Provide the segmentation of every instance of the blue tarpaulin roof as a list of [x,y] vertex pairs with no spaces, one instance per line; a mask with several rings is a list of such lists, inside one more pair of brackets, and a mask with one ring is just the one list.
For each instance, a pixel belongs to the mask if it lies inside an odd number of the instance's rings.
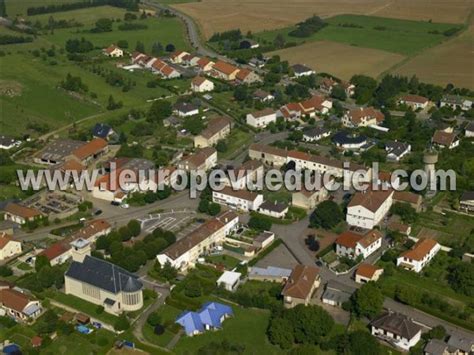
[[186,311],[179,315],[176,320],[177,323],[183,326],[187,335],[192,335],[196,332],[203,332],[207,326],[214,328],[221,328],[222,324],[221,321],[223,317],[233,315],[232,307],[216,302],[206,302],[198,312]]

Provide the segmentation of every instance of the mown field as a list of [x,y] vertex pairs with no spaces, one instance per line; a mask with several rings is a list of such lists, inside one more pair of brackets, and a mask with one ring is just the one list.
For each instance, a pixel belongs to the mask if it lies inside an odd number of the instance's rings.
[[363,74],[376,77],[383,72],[404,59],[402,55],[374,49],[362,48],[340,43],[325,41],[316,41],[268,53],[268,55],[280,55],[281,59],[287,60],[292,64],[301,63],[309,66],[319,72],[331,73],[337,77],[346,80],[350,79],[353,74]]
[[205,37],[209,38],[213,33],[233,29],[240,28],[244,33],[249,30],[256,32],[287,27],[295,24],[314,14],[325,18],[337,15],[348,14],[370,15],[402,19],[428,21],[444,23],[464,23],[474,5],[471,0],[454,0],[450,1],[442,0],[360,0],[349,1],[345,0],[301,0],[297,2],[284,0],[261,0],[257,1],[249,0],[203,0],[199,2],[171,5],[196,19]]
[[7,13],[9,17],[13,17],[17,15],[26,16],[28,7],[47,5],[55,5],[60,4],[77,2],[77,0],[39,0],[41,1],[35,0],[5,0],[6,7]]
[[377,49],[404,55],[411,55],[438,44],[447,39],[443,32],[453,28],[460,28],[462,25],[458,25],[402,20],[370,16],[346,15],[339,15],[326,20],[328,25],[321,30],[309,37],[300,38],[287,35],[297,27],[291,26],[283,29],[272,31],[267,31],[255,34],[255,37],[265,41],[272,42],[277,35],[283,35],[287,43],[299,43],[322,40],[348,44],[352,46]]
[[[162,87],[148,88],[146,83],[157,77],[146,71],[127,72],[115,67],[115,61],[107,60],[101,53],[101,49],[120,40],[126,40],[133,51],[138,40],[144,43],[146,51],[150,51],[153,43],[160,42],[164,46],[172,42],[177,48],[188,49],[182,23],[176,18],[151,18],[136,21],[149,27],[147,29],[132,31],[121,31],[117,29],[126,10],[106,6],[101,7],[54,13],[53,17],[57,20],[63,19],[67,20],[74,19],[85,26],[65,29],[57,29],[52,33],[41,34],[31,43],[0,46],[0,50],[6,54],[0,58],[0,67],[10,69],[0,71],[0,96],[1,114],[0,129],[2,133],[17,135],[33,132],[26,128],[35,124],[46,125],[50,130],[88,118],[99,121],[107,117],[116,116],[118,111],[111,112],[106,110],[109,96],[124,104],[123,112],[133,107],[148,108],[147,100],[172,94]],[[97,66],[119,73],[125,80],[131,80],[134,84],[129,92],[124,92],[121,86],[112,86],[107,83],[105,78],[91,71],[91,65],[79,64],[68,60],[63,49],[67,40],[83,37],[92,42],[96,49],[89,54],[102,59]],[[80,77],[89,90],[83,94],[72,94],[59,88],[59,83],[69,74]],[[104,33],[90,33],[97,19],[102,17],[115,19],[113,31]],[[48,14],[29,17],[33,21],[38,21],[45,25],[49,18]],[[15,32],[1,27],[1,33],[19,35]],[[52,56],[47,55],[46,51],[54,46],[56,53]],[[33,55],[32,51],[39,51],[40,55]]]

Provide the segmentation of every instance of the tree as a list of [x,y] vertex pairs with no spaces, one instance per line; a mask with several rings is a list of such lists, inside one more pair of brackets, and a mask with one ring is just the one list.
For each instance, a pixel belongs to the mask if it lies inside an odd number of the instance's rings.
[[172,106],[170,102],[165,100],[157,100],[152,103],[152,104],[147,114],[147,119],[151,122],[156,122],[161,123],[165,118],[169,117],[172,113]]
[[341,101],[345,101],[347,97],[346,92],[342,86],[338,85],[334,87],[331,92],[331,97],[332,97]]
[[321,307],[312,305],[306,306],[300,304],[288,311],[286,316],[290,321],[293,327],[293,332],[296,343],[311,344],[319,344],[324,336],[325,337],[330,332],[334,325],[334,321],[330,315]]
[[285,43],[285,39],[283,35],[280,32],[275,38],[273,42],[273,43],[276,48],[280,48],[284,47]]
[[145,53],[145,47],[143,43],[144,42],[138,41],[137,41],[135,49],[135,51],[143,53],[144,51]]
[[157,56],[161,56],[163,53],[163,47],[161,43],[157,42],[153,43],[151,51],[152,55]]
[[112,30],[112,20],[108,18],[102,18],[98,20],[97,20],[95,24],[95,28],[94,28],[90,31],[98,33],[107,32],[111,32]]
[[252,215],[248,223],[248,226],[253,229],[260,231],[268,231],[270,230],[272,226],[272,222],[268,219],[263,216],[257,215]]
[[455,290],[459,292],[468,296],[474,296],[474,264],[470,263],[463,262],[459,262],[449,267],[448,281],[451,287]]
[[171,44],[167,44],[165,48],[166,51],[169,52],[174,52],[176,49],[174,45],[170,43]]
[[287,319],[278,317],[272,319],[269,326],[268,332],[268,336],[271,343],[278,345],[283,349],[287,349],[291,348],[294,342],[294,338],[292,326],[291,322]]
[[117,331],[124,331],[130,328],[130,324],[125,314],[123,314],[118,317],[114,324],[114,329]]
[[134,219],[128,222],[127,226],[130,232],[133,237],[137,237],[141,232],[141,223]]
[[117,42],[117,46],[123,49],[127,49],[129,45],[127,40],[120,40]]
[[176,278],[177,274],[177,270],[168,262],[167,262],[161,268],[159,272],[160,276],[164,278],[165,280],[170,281]]
[[435,339],[444,340],[447,334],[446,330],[442,325],[438,325],[434,327],[428,332],[428,336],[432,339]]
[[0,276],[5,277],[7,277],[13,275],[13,271],[9,266],[5,265],[1,265],[0,268]]
[[117,102],[115,100],[113,96],[111,94],[108,99],[108,103],[107,108],[109,110],[114,110],[122,107],[123,105],[121,101]]
[[360,330],[350,333],[349,338],[349,342],[350,354],[357,355],[361,354],[368,355],[376,355],[380,354],[380,346],[377,340],[369,333],[365,331]]
[[5,2],[5,0],[0,0],[0,16],[3,17],[7,17],[6,7]]
[[186,283],[184,293],[187,296],[193,298],[200,297],[202,294],[202,288],[200,283],[199,280],[195,279],[191,279]]
[[36,257],[35,264],[35,269],[37,272],[41,270],[42,268],[47,267],[51,267],[49,259],[44,255],[39,255]]
[[235,88],[233,96],[238,101],[245,101],[248,97],[248,88],[244,85],[240,85]]
[[344,215],[339,206],[333,201],[326,200],[320,203],[313,212],[310,217],[310,227],[321,227],[325,229],[330,229],[334,227],[338,224],[344,219]]
[[393,204],[390,210],[391,213],[400,216],[401,219],[404,223],[411,224],[415,222],[417,218],[417,214],[416,211],[410,204],[406,203],[396,202],[398,203]]
[[371,282],[365,284],[360,288],[356,290],[352,297],[352,300],[355,313],[360,317],[365,316],[371,319],[378,315],[382,310],[383,305],[384,297],[382,293],[375,283]]
[[155,326],[161,324],[162,319],[160,315],[156,312],[152,312],[148,317],[147,319],[147,323],[152,326],[154,327]]

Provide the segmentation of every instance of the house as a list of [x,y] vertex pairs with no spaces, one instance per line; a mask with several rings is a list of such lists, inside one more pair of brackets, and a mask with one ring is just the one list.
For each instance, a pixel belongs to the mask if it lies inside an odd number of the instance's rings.
[[91,243],[93,243],[101,236],[109,234],[112,230],[112,227],[110,223],[103,219],[98,219],[89,222],[70,237],[74,240],[77,239],[81,239],[86,240]]
[[191,90],[194,92],[202,93],[203,92],[209,92],[214,90],[214,83],[211,81],[203,77],[199,76],[196,77],[191,80]]
[[432,144],[440,148],[444,148],[453,149],[460,145],[460,141],[459,139],[454,132],[449,132],[442,130],[436,130],[432,138]]
[[463,211],[470,213],[474,211],[474,191],[467,191],[462,194],[462,195],[460,199],[460,209]]
[[108,152],[108,142],[101,138],[93,138],[91,141],[87,142],[72,152],[72,157],[82,164],[87,166],[90,162],[98,158]]
[[286,215],[288,212],[288,208],[289,208],[287,204],[282,202],[278,203],[277,201],[273,202],[269,201],[264,201],[260,206],[258,210],[259,213],[270,216],[276,218],[283,219]]
[[65,279],[64,289],[66,294],[71,294],[86,301],[103,307],[106,312],[117,315],[125,311],[129,312],[138,310],[143,307],[143,285],[138,276],[118,266],[107,261],[90,256],[90,243],[82,239],[78,239],[71,243],[73,261],[64,275]]
[[231,81],[236,79],[236,76],[239,71],[239,68],[238,68],[233,65],[223,61],[219,60],[212,66],[212,70],[211,74],[216,77],[223,80],[227,81]]
[[339,282],[335,280],[329,280],[326,285],[325,290],[323,294],[321,299],[323,303],[336,307],[342,307],[342,305],[350,300],[351,296],[355,291],[355,288],[345,284]]
[[222,287],[226,290],[232,292],[236,290],[240,284],[240,279],[242,275],[242,274],[238,272],[228,271],[224,271],[224,272],[219,278],[216,283],[218,287]]
[[385,149],[387,153],[387,160],[392,161],[399,161],[405,156],[411,152],[411,145],[407,143],[396,141],[388,141],[385,146]]
[[435,240],[431,239],[419,239],[411,249],[401,254],[397,259],[397,266],[400,266],[405,269],[419,273],[431,260],[438,252],[442,248]]
[[176,51],[171,54],[170,55],[170,61],[175,64],[180,64],[183,62],[183,58],[189,56],[190,54],[190,53],[183,51]]
[[194,67],[198,65],[198,61],[202,58],[198,56],[193,54],[189,54],[189,55],[184,56],[182,60],[184,65],[191,67]]
[[344,81],[340,83],[340,85],[344,90],[346,94],[347,97],[349,98],[355,95],[355,85],[348,82],[344,82]]
[[367,229],[372,229],[381,222],[391,208],[393,201],[393,190],[366,190],[361,192],[356,192],[348,205],[347,210],[346,220],[349,225],[356,226]]
[[406,203],[408,204],[416,210],[416,212],[420,212],[422,208],[422,203],[423,199],[422,195],[407,191],[395,191],[393,195],[393,202]]
[[22,225],[26,223],[35,221],[40,219],[44,216],[40,211],[34,208],[24,206],[16,203],[10,202],[4,208],[4,219]]
[[215,145],[218,141],[227,137],[230,133],[232,125],[232,121],[228,117],[220,116],[209,121],[206,128],[198,135],[194,137],[194,146],[199,148],[200,147],[202,148]]
[[48,260],[51,266],[59,265],[62,264],[71,258],[71,247],[66,241],[60,241],[53,244],[39,253],[39,256],[45,256]]
[[319,89],[326,94],[330,95],[332,92],[333,88],[339,85],[339,83],[332,78],[328,77],[324,77],[321,81],[319,85]]
[[180,72],[175,69],[161,60],[156,58],[154,58],[145,65],[150,68],[152,72],[152,73],[160,75],[162,78],[166,79],[170,79],[177,78],[181,76]]
[[4,232],[0,232],[0,262],[13,257],[16,255],[21,254],[22,250],[22,246],[21,242],[13,240],[12,236]]
[[201,170],[206,171],[214,167],[217,163],[217,152],[215,148],[211,147],[204,147],[196,150],[196,152],[185,157],[178,163],[178,168],[184,170],[189,171],[193,170],[196,171]]
[[346,111],[342,119],[343,125],[350,128],[364,127],[374,125],[381,123],[384,119],[384,114],[380,111],[372,107],[360,107]]
[[311,117],[315,117],[317,113],[318,114],[327,114],[331,108],[332,108],[333,104],[331,100],[323,96],[319,95],[313,95],[310,99],[300,102],[299,104],[301,108],[301,114]]
[[408,106],[414,110],[427,108],[430,102],[428,98],[422,96],[416,95],[405,95],[399,98],[399,104]]
[[333,143],[340,149],[345,151],[346,150],[365,150],[371,145],[369,145],[367,137],[363,135],[359,135],[355,133],[350,133],[343,131],[336,133],[332,138]]
[[[253,94],[253,99],[259,101],[263,103],[272,101],[275,99],[274,95],[273,95],[270,93],[261,89],[257,89]],[[473,132],[474,134],[474,130],[473,128]]]
[[331,130],[323,127],[314,127],[307,129],[303,130],[303,141],[308,142],[315,142],[327,137],[329,137],[331,133]]
[[318,189],[307,190],[306,188],[302,188],[300,191],[296,191],[292,193],[292,204],[293,206],[302,208],[307,210],[315,208],[319,203],[327,199],[328,195],[328,190],[324,186],[320,186],[322,187]]
[[141,65],[142,63],[147,61],[149,57],[145,54],[141,53],[137,51],[134,51],[131,56],[131,60],[132,64],[137,64]]
[[195,105],[191,103],[183,102],[179,102],[174,105],[173,110],[173,111],[177,116],[182,117],[187,117],[197,115],[199,112],[199,108]]
[[237,228],[239,221],[238,215],[232,211],[224,211],[214,218],[203,223],[195,230],[175,242],[157,255],[157,259],[161,266],[167,263],[182,272],[194,267],[199,257],[204,254],[208,253],[215,247],[224,243],[225,237],[231,233]]
[[277,115],[275,111],[274,113],[274,110],[270,108],[265,108],[265,109],[247,114],[246,117],[246,123],[251,126],[257,128],[262,128],[267,127],[269,123],[274,122],[276,121]]
[[236,80],[240,83],[244,84],[249,85],[262,81],[262,79],[258,74],[251,70],[245,68],[241,69],[240,69],[236,75]]
[[204,57],[202,57],[197,61],[197,65],[202,72],[207,72],[211,71],[215,63],[208,58]]
[[250,267],[248,271],[248,276],[247,276],[249,280],[263,281],[274,282],[282,283],[287,281],[293,271],[290,269],[283,268],[271,266],[268,266],[264,268],[260,267]]
[[396,221],[392,221],[388,224],[387,228],[389,231],[396,232],[400,233],[404,235],[409,236],[411,232],[411,227],[408,225]]
[[469,111],[472,107],[472,100],[466,99],[460,96],[452,95],[445,95],[440,101],[440,107],[448,107],[452,109],[453,110],[459,109],[465,111]]
[[108,125],[103,123],[98,123],[93,127],[92,132],[93,137],[109,140],[111,136],[115,134],[114,130]]
[[474,339],[471,337],[467,337],[453,333],[449,338],[447,344],[448,344],[448,348],[450,352],[456,355],[468,355],[474,353]]
[[[468,123],[465,128],[465,137],[470,138],[474,137],[474,122],[472,121]],[[1,142],[1,137],[0,136],[0,140]],[[1,147],[1,143],[0,144],[0,149]]]
[[399,313],[388,311],[373,320],[370,324],[371,330],[371,334],[383,340],[388,342],[396,347],[406,351],[417,344],[421,337],[421,333],[422,327],[403,315]]
[[300,64],[294,64],[296,65],[292,65],[291,68],[293,72],[295,77],[298,78],[303,76],[307,76],[315,74],[315,71],[312,69],[304,65]]
[[258,193],[242,189],[243,190],[235,190],[231,187],[225,186],[221,191],[212,191],[212,198],[213,202],[228,206],[228,207],[247,212],[252,211],[257,211],[263,202],[263,195]]
[[259,178],[263,176],[264,171],[264,167],[262,163],[256,160],[248,160],[239,167],[235,169],[230,169],[226,172],[228,176],[224,177],[220,182],[226,186],[229,186],[235,189],[244,189],[252,186],[252,184],[256,183]]
[[299,264],[294,267],[290,276],[286,282],[282,292],[285,308],[292,308],[299,304],[308,305],[314,292],[319,285],[321,279],[319,273],[319,268]]
[[253,240],[253,246],[254,246],[259,249],[263,249],[267,247],[272,244],[275,239],[275,235],[273,232],[265,231],[256,236]]
[[4,135],[0,135],[0,149],[7,150],[17,147],[21,144],[21,141],[15,139],[15,138],[8,136]]
[[113,44],[108,47],[104,49],[103,50],[104,55],[108,56],[109,57],[115,57],[113,58],[123,57],[123,50]]
[[370,264],[369,264],[364,263],[360,264],[355,273],[355,281],[358,283],[366,283],[370,281],[374,281],[375,282],[379,279],[383,272],[383,268],[380,268]]
[[254,57],[249,60],[249,65],[253,67],[261,69],[262,68],[266,65],[266,61],[265,59],[261,59]]
[[231,307],[217,302],[206,302],[201,309],[196,312],[189,311],[185,311],[178,316],[175,322],[183,327],[187,336],[192,336],[204,333],[205,331],[212,330],[217,330],[222,328],[222,324],[224,320],[234,315]]
[[0,316],[6,316],[12,318],[18,322],[28,322],[39,317],[42,311],[40,301],[33,299],[24,293],[15,288],[5,287],[0,288]]
[[382,235],[380,231],[373,229],[361,234],[350,231],[343,232],[335,241],[337,255],[356,260],[360,255],[364,260],[382,246]]
[[59,139],[51,142],[46,145],[39,153],[34,156],[34,162],[40,164],[44,164],[55,165],[59,163],[63,162],[67,160],[72,156],[73,152],[85,143],[81,141],[72,140],[68,139]]

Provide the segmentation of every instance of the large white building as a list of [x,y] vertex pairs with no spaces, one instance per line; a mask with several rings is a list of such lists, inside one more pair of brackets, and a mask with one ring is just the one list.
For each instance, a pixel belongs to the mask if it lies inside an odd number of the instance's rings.
[[275,111],[273,109],[269,108],[265,108],[265,109],[255,112],[249,113],[246,115],[246,123],[251,126],[257,128],[265,128],[269,124],[276,121],[277,115]]
[[336,247],[336,254],[340,256],[344,256],[354,260],[360,256],[365,259],[370,255],[381,247],[382,243],[382,234],[377,230],[370,230],[364,234],[360,234],[350,231],[343,232],[335,241]]
[[143,307],[143,295],[142,293],[143,285],[137,276],[118,266],[107,261],[90,256],[90,243],[82,239],[78,239],[71,243],[73,261],[69,267],[65,274],[65,293],[70,294],[89,302],[103,307],[106,312],[113,314],[119,314],[125,311],[136,311]]
[[230,187],[225,186],[222,190],[218,191],[213,191],[212,196],[213,202],[228,206],[235,209],[245,211],[245,212],[258,210],[258,209],[263,202],[263,195],[258,193],[245,190],[235,190]]
[[356,226],[366,229],[372,229],[379,224],[389,211],[393,201],[393,190],[368,190],[361,192],[357,192],[353,197],[348,205],[347,210],[346,220],[349,225]]
[[211,251],[215,247],[223,244],[225,237],[237,228],[239,220],[237,214],[231,211],[225,211],[213,219],[207,221],[195,230],[165,249],[161,254],[157,255],[158,262],[162,265],[169,263],[175,268],[183,272],[190,268],[194,267],[199,257]]
[[439,251],[441,248],[440,244],[434,240],[430,239],[419,239],[411,250],[406,251],[397,258],[397,266],[401,266],[405,269],[413,271],[419,273],[431,260]]

